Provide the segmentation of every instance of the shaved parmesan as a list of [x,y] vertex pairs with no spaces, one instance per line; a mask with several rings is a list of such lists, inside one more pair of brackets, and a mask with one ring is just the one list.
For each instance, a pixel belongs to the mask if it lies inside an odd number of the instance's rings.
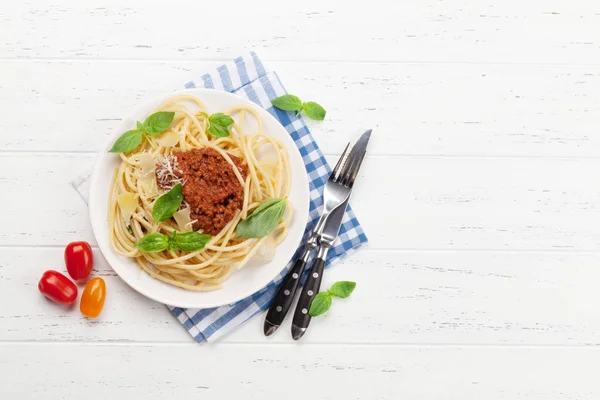
[[190,208],[186,207],[176,212],[173,216],[178,225],[180,232],[192,232],[192,226],[195,221],[192,221],[190,217]]
[[150,153],[145,152],[141,155],[140,160],[141,173],[143,177],[144,176],[154,172],[156,168],[156,162]]
[[152,174],[147,175],[140,179],[141,185],[144,193],[146,197],[151,198],[155,197],[159,195],[158,185],[156,181],[155,173],[150,173]]
[[137,199],[135,194],[128,192],[120,194],[117,198],[117,202],[121,210],[122,215],[124,220],[126,224],[129,224],[129,221],[136,210],[138,205]]
[[276,173],[277,161],[275,157],[271,156],[267,156],[259,160],[259,163],[261,166],[265,171],[268,176],[274,177]]
[[272,234],[270,234],[262,240],[254,256],[254,259],[264,261],[269,261],[273,259],[275,255],[276,244],[274,238]]
[[159,139],[160,144],[165,147],[172,147],[179,143],[180,138],[178,132],[171,130],[166,133],[162,134],[160,138]]
[[158,187],[156,180],[156,161],[150,153],[144,152],[140,158],[140,182],[144,193],[148,198],[152,198],[158,196],[159,192]]

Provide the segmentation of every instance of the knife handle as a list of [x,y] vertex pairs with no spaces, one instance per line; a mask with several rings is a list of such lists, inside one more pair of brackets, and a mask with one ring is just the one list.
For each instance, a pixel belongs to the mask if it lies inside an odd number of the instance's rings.
[[307,257],[303,256],[297,260],[282,282],[271,304],[265,319],[264,330],[265,335],[271,335],[283,321],[293,302],[298,285],[304,271]]
[[303,336],[311,321],[311,316],[308,314],[312,301],[319,291],[324,270],[328,248],[321,247],[317,256],[313,264],[307,279],[304,285],[297,304],[292,323],[292,336],[294,340],[298,340]]

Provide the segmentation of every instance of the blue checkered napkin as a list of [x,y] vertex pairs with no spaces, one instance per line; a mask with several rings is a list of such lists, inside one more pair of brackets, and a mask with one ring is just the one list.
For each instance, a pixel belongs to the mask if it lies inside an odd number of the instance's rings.
[[[239,96],[248,99],[264,108],[281,122],[294,140],[303,158],[310,181],[310,213],[306,234],[318,220],[322,206],[322,192],[331,170],[319,148],[301,117],[296,117],[294,112],[286,112],[272,107],[271,100],[286,93],[284,88],[275,72],[267,72],[262,63],[255,53],[251,53],[219,67],[213,72],[203,75],[200,81],[187,83],[186,88],[202,87],[219,89],[234,93]],[[171,308],[172,312],[198,342],[211,341],[229,332],[261,311],[267,309],[276,292],[277,287],[290,267],[289,264],[284,271],[271,283],[265,288],[245,299],[233,304],[210,309],[193,309]],[[335,246],[329,252],[326,267],[345,256],[368,240],[350,206],[348,206]]]
[[[200,81],[187,83],[186,88],[202,87],[219,89],[234,93],[239,96],[248,99],[264,108],[279,120],[294,140],[303,158],[310,181],[310,213],[306,234],[318,220],[322,206],[322,194],[325,183],[331,171],[323,155],[301,117],[296,117],[294,112],[286,112],[272,107],[271,100],[286,93],[284,88],[275,72],[267,72],[262,63],[254,52],[219,67],[213,72],[203,75]],[[277,287],[290,267],[291,262],[282,273],[268,286],[249,297],[231,305],[208,309],[193,309],[171,308],[172,312],[198,342],[211,341],[226,334],[261,311],[267,309],[276,292]],[[348,206],[337,240],[333,249],[329,252],[326,267],[345,256],[368,240],[350,206]]]

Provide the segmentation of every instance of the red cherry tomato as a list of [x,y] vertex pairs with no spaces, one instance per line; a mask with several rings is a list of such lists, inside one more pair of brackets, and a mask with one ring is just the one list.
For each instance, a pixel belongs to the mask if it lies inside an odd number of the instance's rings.
[[67,270],[72,279],[78,281],[84,280],[88,278],[91,272],[93,264],[93,255],[91,247],[87,242],[81,241],[79,242],[74,242],[70,243],[66,246],[64,256]]
[[76,285],[64,275],[54,270],[47,270],[42,276],[38,284],[38,290],[48,298],[59,304],[69,305],[75,302],[78,291]]
[[106,294],[106,287],[103,279],[99,277],[95,277],[88,282],[81,297],[80,308],[81,313],[87,317],[94,318],[100,314],[103,308]]

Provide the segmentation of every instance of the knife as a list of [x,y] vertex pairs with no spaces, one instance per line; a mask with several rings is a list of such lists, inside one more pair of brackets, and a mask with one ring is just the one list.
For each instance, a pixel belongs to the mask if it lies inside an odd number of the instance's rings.
[[[344,170],[341,175],[336,181],[348,192],[342,203],[337,205],[330,213],[325,222],[321,233],[317,236],[318,244],[318,252],[300,296],[298,302],[294,315],[292,323],[292,336],[294,340],[300,339],[304,334],[310,323],[311,319],[309,312],[312,301],[319,291],[325,264],[329,250],[333,247],[335,239],[338,235],[347,206],[353,185],[363,160],[368,142],[370,137],[371,131],[369,130],[363,134],[354,146],[344,165]],[[343,190],[338,195],[344,195]],[[328,189],[335,189],[335,187],[331,187]]]
[[323,203],[323,212],[307,241],[304,250],[295,262],[281,284],[271,304],[266,316],[264,324],[264,332],[266,336],[273,334],[280,326],[291,306],[301,278],[312,253],[319,245],[319,239],[329,216],[333,210],[340,207],[343,203],[347,203],[356,174],[348,174],[348,172],[358,172],[371,133],[368,129],[361,137],[353,147],[352,151],[348,153],[348,144],[324,187]]
[[[271,304],[266,316],[264,324],[264,335],[269,336],[277,330],[283,321],[293,302],[301,278],[312,253],[318,246],[318,237],[323,229],[327,217],[331,211],[338,203],[333,203],[324,195],[324,204],[322,214],[307,240],[303,251],[287,274],[280,286]],[[332,173],[333,176],[340,172],[345,156],[348,151],[349,143],[336,165]]]
[[317,255],[301,293],[294,315],[292,323],[292,336],[294,340],[298,340],[303,336],[311,321],[311,317],[308,313],[313,299],[319,291],[320,286],[328,252],[333,246],[334,241],[338,234],[347,206],[348,200],[347,200],[330,214],[322,232],[320,240],[320,246]]

